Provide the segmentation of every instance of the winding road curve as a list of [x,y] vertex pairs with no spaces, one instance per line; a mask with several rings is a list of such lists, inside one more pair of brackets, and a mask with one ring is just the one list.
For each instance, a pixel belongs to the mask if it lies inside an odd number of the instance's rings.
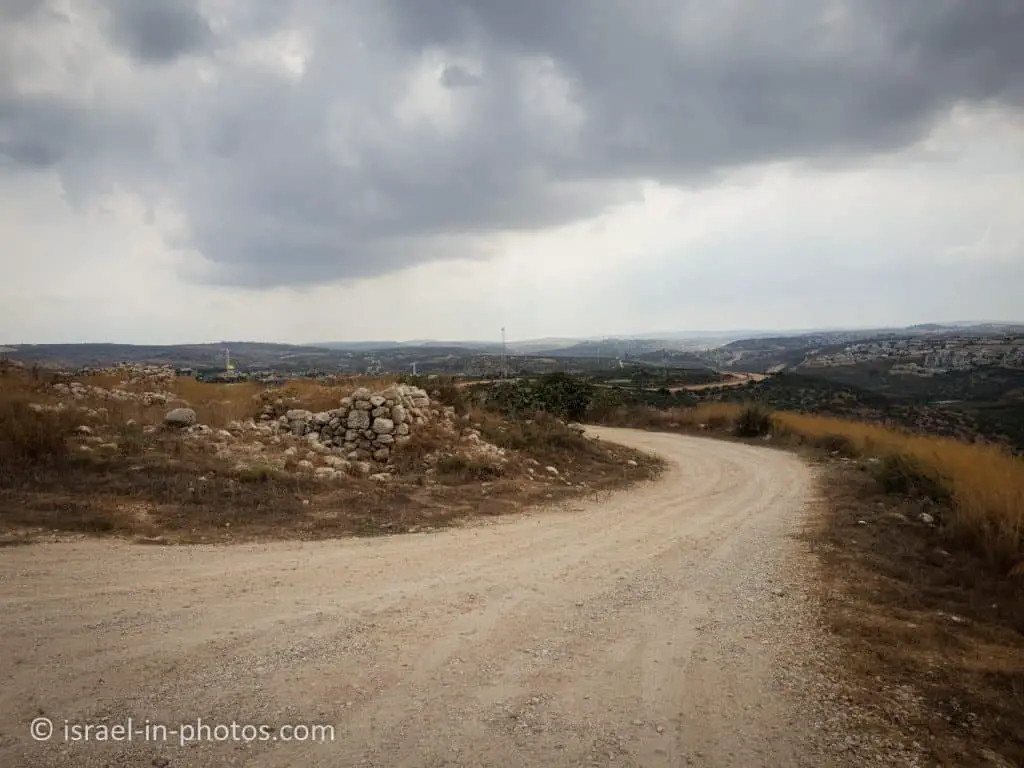
[[[0,551],[0,766],[560,766],[597,765],[816,766],[834,764],[818,753],[801,707],[809,693],[778,673],[805,651],[793,634],[807,607],[796,562],[805,557],[795,534],[813,501],[811,469],[782,451],[694,437],[594,428],[601,438],[659,452],[671,465],[658,481],[559,510],[538,511],[435,533],[328,542],[214,547],[147,547],[98,540],[25,546]],[[332,725],[335,739],[325,743],[210,741],[181,746],[172,731],[199,718],[208,725]],[[65,742],[63,723],[116,725],[130,717],[168,727],[167,744],[138,733],[131,742]],[[29,739],[29,723],[40,716],[54,721],[56,732],[46,743]]]

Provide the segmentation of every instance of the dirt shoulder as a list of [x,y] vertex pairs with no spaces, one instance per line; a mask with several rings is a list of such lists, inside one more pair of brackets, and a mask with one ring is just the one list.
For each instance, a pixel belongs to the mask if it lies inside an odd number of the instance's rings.
[[943,534],[940,526],[945,510],[918,500],[883,494],[863,463],[829,461],[821,467],[823,486],[829,490],[821,526],[809,539],[822,564],[822,603],[829,628],[842,645],[852,693],[860,703],[895,723],[920,745],[927,764],[947,766],[1024,766],[1024,579],[999,572],[992,565]]
[[[0,601],[6,613],[0,643],[0,764],[29,766],[388,765],[871,766],[914,765],[914,755],[881,730],[871,731],[834,676],[838,659],[815,605],[816,563],[802,534],[817,510],[813,474],[799,458],[781,451],[693,437],[603,429],[600,437],[663,455],[669,465],[660,478],[620,494],[532,514],[512,515],[422,535],[212,547],[141,547],[107,539],[0,549]],[[39,716],[61,723],[188,722],[332,726],[335,738],[322,742],[203,742],[186,746],[152,741],[65,743],[59,734],[42,744],[28,738],[28,723]]]

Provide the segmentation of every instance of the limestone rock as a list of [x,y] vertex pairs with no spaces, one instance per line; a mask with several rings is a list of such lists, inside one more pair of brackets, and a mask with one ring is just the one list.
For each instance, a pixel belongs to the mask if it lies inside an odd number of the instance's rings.
[[373,431],[380,435],[389,435],[394,432],[395,424],[391,419],[385,418],[377,418],[373,423]]
[[369,428],[371,423],[370,414],[364,410],[357,410],[350,412],[347,421],[347,425],[349,429],[358,430],[363,430]]
[[164,425],[173,428],[186,428],[196,424],[196,412],[190,408],[175,408],[166,413],[164,419]]

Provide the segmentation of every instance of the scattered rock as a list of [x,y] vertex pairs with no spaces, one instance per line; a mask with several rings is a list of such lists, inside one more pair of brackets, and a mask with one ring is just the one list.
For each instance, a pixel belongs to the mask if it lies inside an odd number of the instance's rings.
[[172,428],[187,428],[193,426],[196,422],[196,412],[190,408],[174,408],[166,413],[163,422],[165,426]]

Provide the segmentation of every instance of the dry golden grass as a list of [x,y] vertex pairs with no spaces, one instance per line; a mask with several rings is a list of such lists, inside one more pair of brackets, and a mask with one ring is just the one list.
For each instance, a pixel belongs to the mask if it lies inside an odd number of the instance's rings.
[[[351,391],[352,385],[340,385],[328,386],[312,380],[291,380],[286,383],[284,391],[297,399],[299,407],[315,412],[319,412],[339,408],[340,399]],[[375,389],[385,385],[381,383],[376,385]]]
[[778,431],[787,432],[810,441],[826,441],[830,438],[840,436],[848,442],[856,455],[879,456],[899,452],[908,439],[908,435],[882,425],[841,419],[837,418],[788,412],[776,412],[773,417]]
[[844,438],[853,449],[854,456],[901,457],[949,496],[952,508],[951,531],[954,535],[971,541],[999,566],[1012,565],[1024,556],[1024,460],[999,446],[967,443],[947,438],[913,435],[880,425],[863,423],[834,418],[782,412],[775,415],[776,422],[784,431],[812,441],[840,437]]
[[170,391],[185,401],[196,411],[198,421],[213,427],[223,427],[232,420],[241,420],[254,415],[257,411],[255,398],[262,389],[258,384],[247,382],[232,384],[220,384],[205,382],[200,382],[188,377],[178,377],[170,387]]

